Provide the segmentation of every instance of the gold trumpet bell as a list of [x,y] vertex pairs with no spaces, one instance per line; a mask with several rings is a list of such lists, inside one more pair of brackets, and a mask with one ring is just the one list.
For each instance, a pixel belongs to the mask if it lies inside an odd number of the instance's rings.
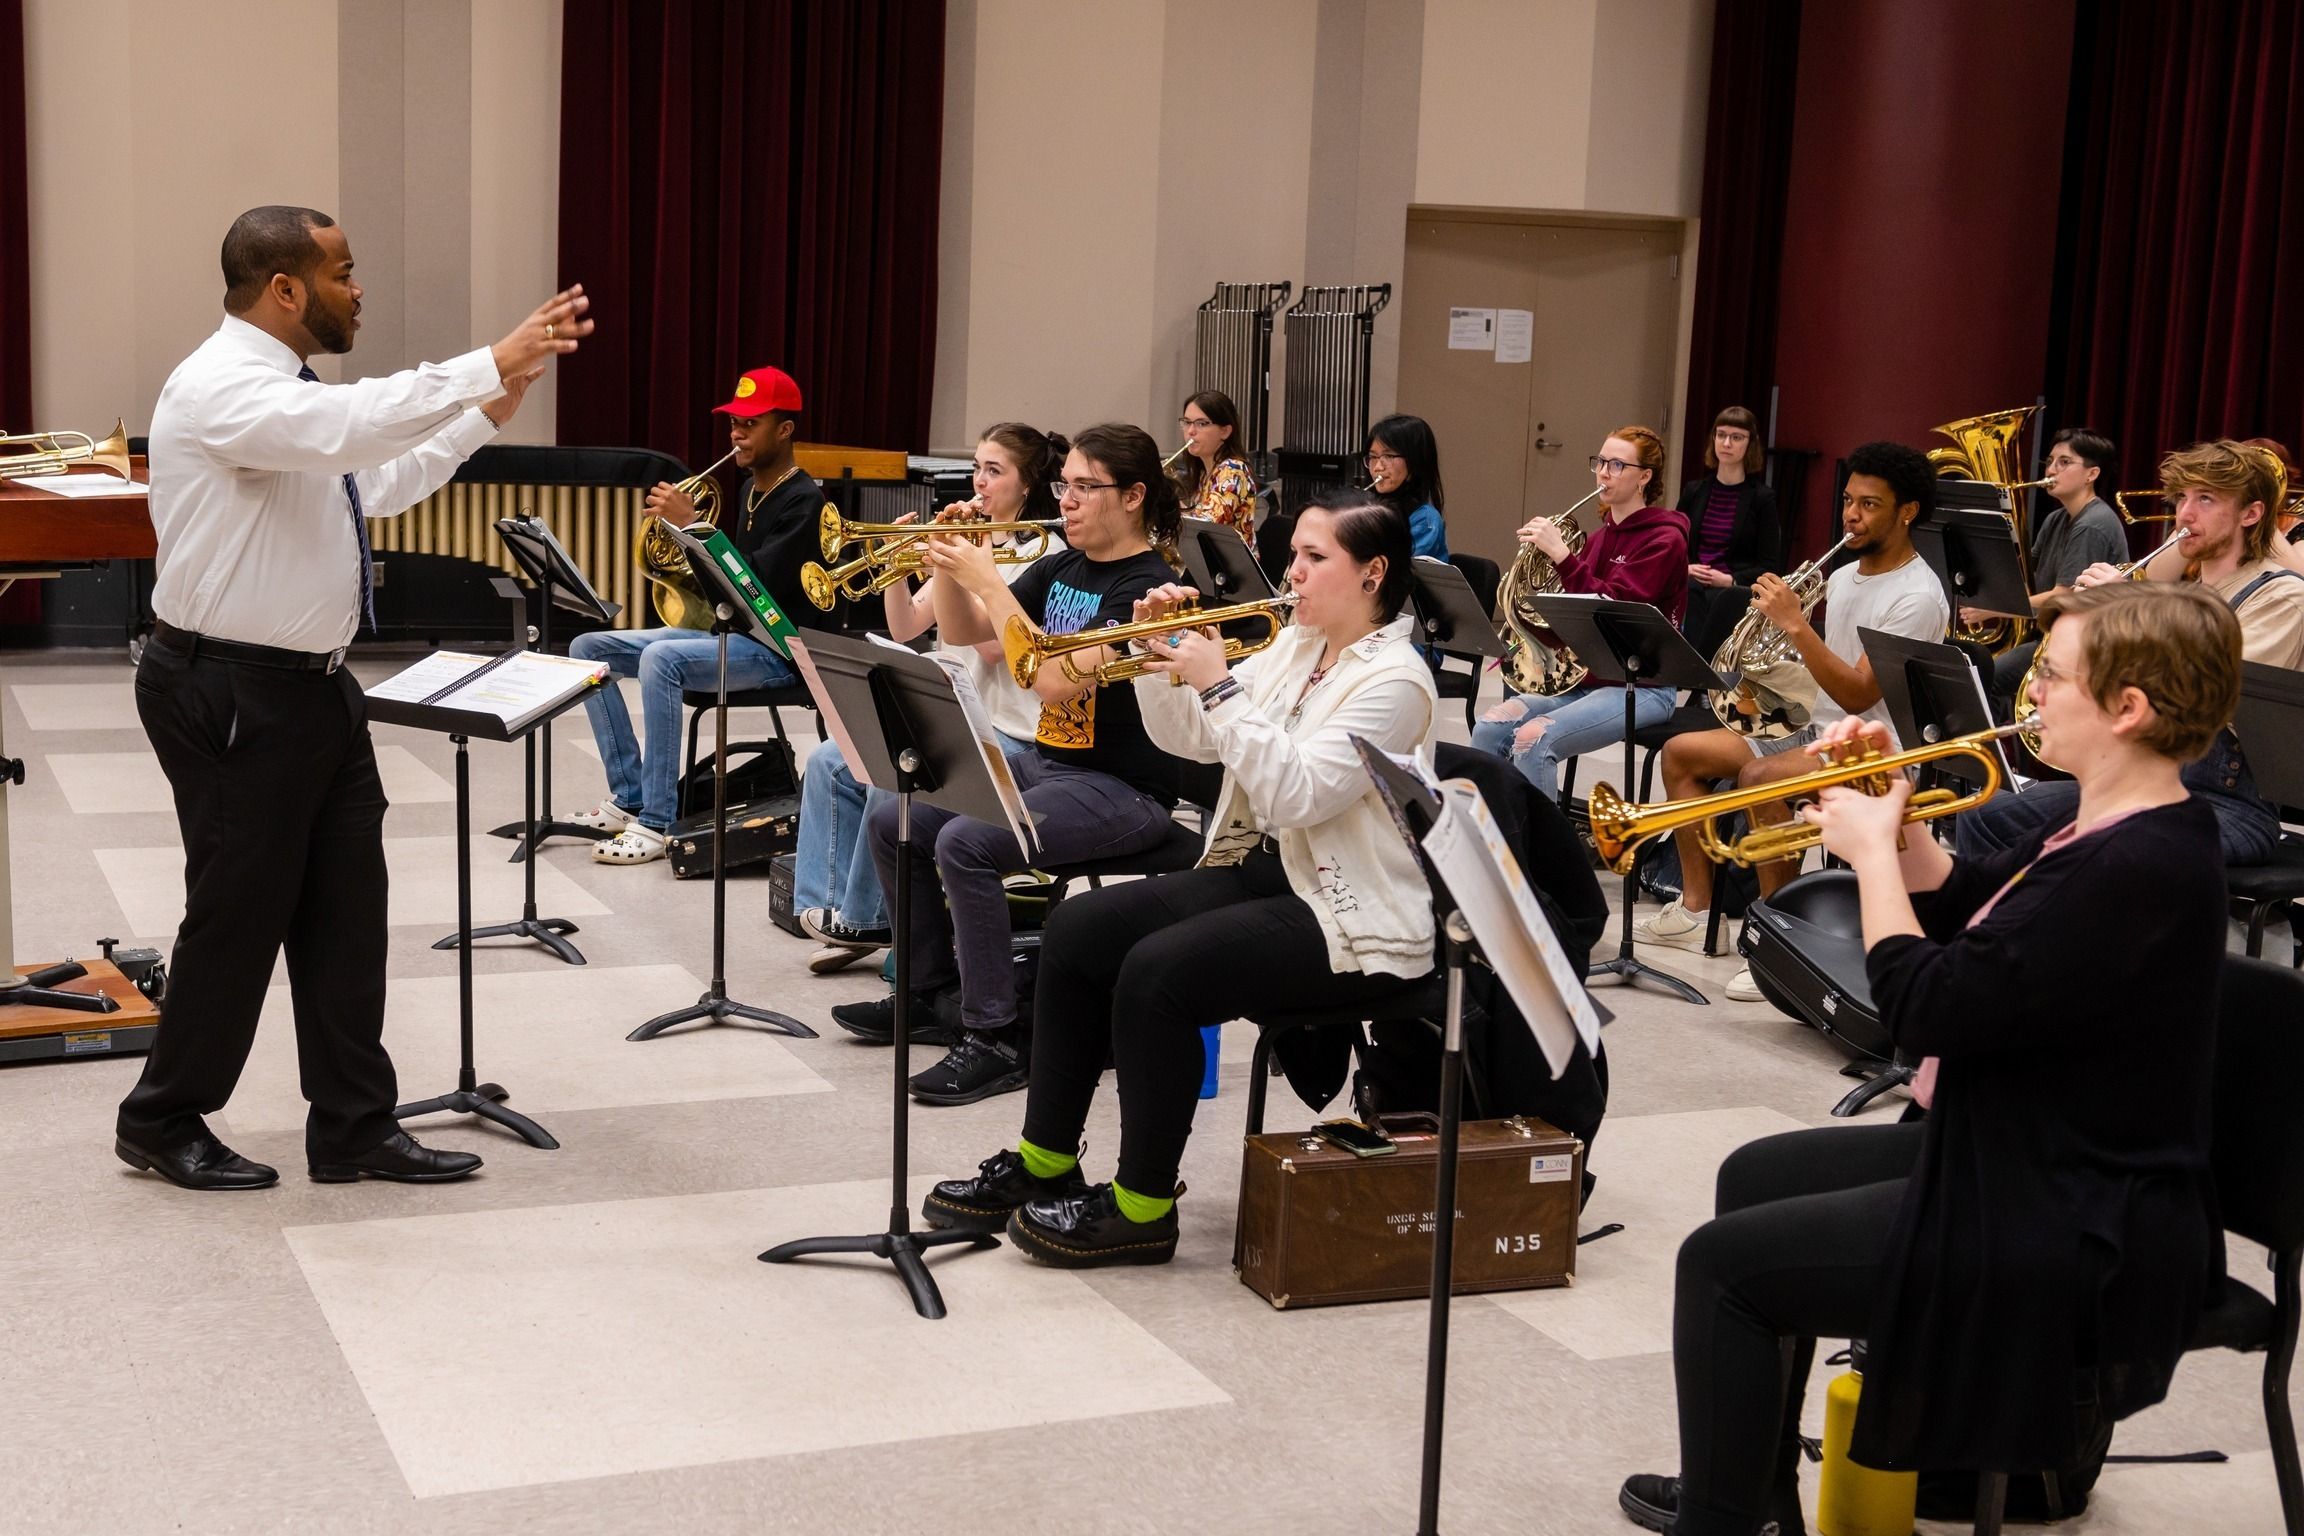
[[[0,478],[29,478],[67,473],[73,464],[86,463],[108,470],[124,482],[132,482],[132,457],[124,427],[123,417],[101,441],[77,431],[32,432],[0,435]],[[24,445],[23,451],[14,451],[16,445]]]

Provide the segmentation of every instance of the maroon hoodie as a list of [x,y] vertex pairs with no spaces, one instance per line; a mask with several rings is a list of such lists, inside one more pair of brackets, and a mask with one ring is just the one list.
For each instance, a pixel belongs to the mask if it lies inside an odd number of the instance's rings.
[[[1686,514],[1664,505],[1649,505],[1620,522],[1604,517],[1588,536],[1583,549],[1558,565],[1564,591],[1653,604],[1676,626],[1682,621],[1687,596],[1690,528]],[[1620,686],[1621,680],[1605,674],[1596,666],[1586,685]]]

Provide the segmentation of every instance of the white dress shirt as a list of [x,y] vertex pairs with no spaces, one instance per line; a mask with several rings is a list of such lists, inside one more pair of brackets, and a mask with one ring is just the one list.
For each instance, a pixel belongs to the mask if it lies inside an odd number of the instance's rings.
[[150,508],[158,543],[153,612],[171,625],[209,637],[318,653],[349,644],[360,618],[360,554],[342,475],[354,473],[366,515],[394,516],[437,490],[497,428],[476,406],[503,393],[491,352],[480,348],[455,360],[337,386],[303,381],[299,357],[283,342],[229,314],[214,333],[173,371],[158,399],[149,436]]

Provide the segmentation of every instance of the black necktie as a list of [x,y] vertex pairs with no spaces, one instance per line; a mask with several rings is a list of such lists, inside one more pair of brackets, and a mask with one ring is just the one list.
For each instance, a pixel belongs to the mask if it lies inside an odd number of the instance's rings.
[[[359,587],[361,612],[366,626],[372,633],[376,629],[372,593],[372,555],[360,496],[354,474],[346,473],[341,477],[355,530],[359,553]],[[317,374],[307,365],[300,368],[299,378],[306,382],[319,382]]]

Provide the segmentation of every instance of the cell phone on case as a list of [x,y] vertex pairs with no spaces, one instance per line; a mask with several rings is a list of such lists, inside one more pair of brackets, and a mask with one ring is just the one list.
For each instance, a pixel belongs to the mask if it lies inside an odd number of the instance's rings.
[[1330,1143],[1359,1157],[1370,1158],[1396,1154],[1398,1146],[1384,1132],[1371,1128],[1356,1120],[1339,1119],[1319,1123],[1314,1128],[1314,1133]]

